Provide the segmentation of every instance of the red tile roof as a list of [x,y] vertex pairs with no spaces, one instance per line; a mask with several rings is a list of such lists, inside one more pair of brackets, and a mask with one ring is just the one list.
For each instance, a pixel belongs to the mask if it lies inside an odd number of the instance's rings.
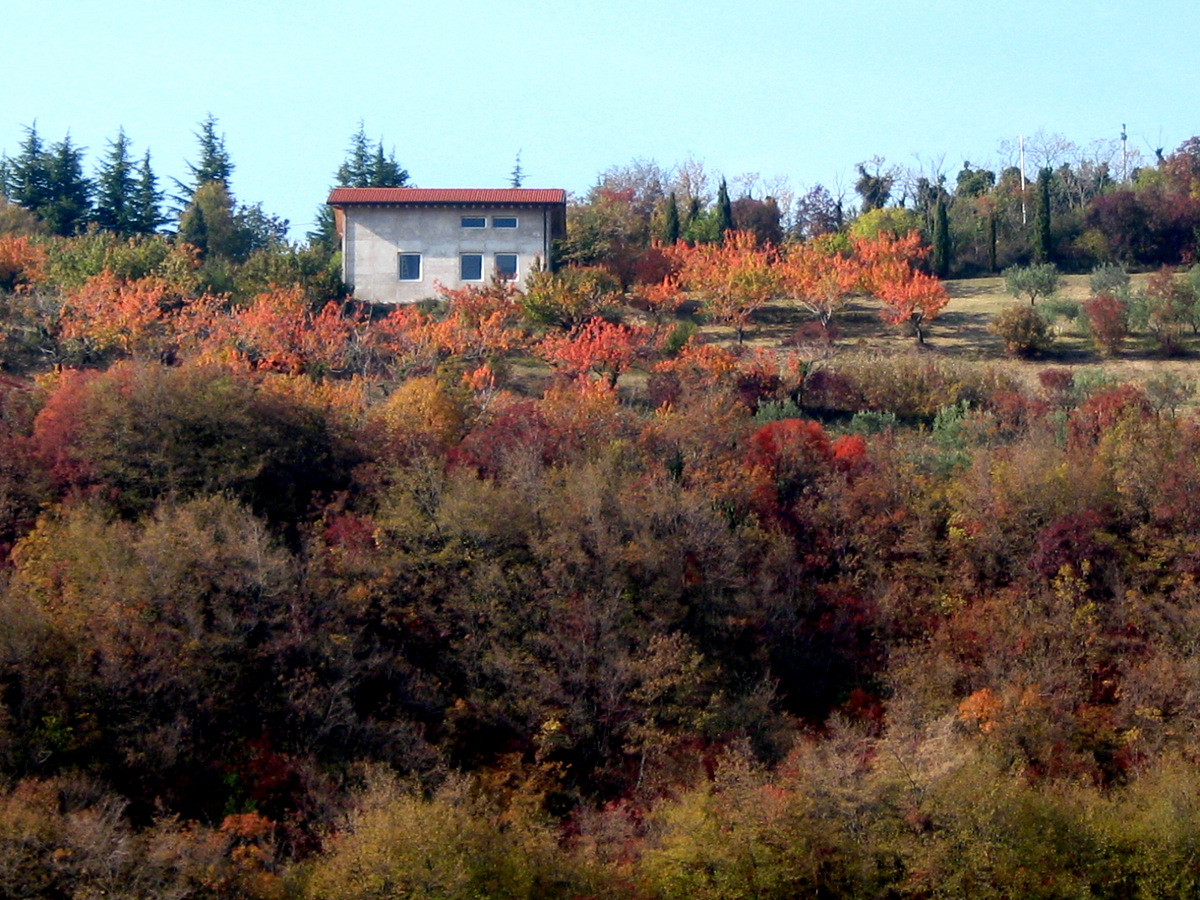
[[566,204],[566,192],[561,189],[527,189],[523,188],[491,189],[380,188],[355,188],[339,187],[332,190],[327,203],[334,206],[357,204],[410,204],[533,205]]

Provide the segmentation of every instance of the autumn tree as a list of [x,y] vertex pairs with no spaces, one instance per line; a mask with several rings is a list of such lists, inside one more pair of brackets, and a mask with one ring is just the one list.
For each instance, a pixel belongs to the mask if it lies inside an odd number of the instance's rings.
[[856,255],[819,240],[785,245],[779,266],[783,288],[796,302],[815,316],[823,328],[828,330],[835,315],[853,294],[860,289],[862,267]]
[[722,244],[677,245],[666,250],[679,267],[681,285],[693,296],[699,300],[706,316],[714,321],[734,327],[738,343],[743,341],[746,328],[754,313],[776,294],[780,287],[780,273],[775,265],[776,251],[771,246],[759,247],[753,232],[730,231]]
[[856,240],[853,245],[855,255],[861,260],[863,268],[863,283],[869,293],[883,302],[882,318],[893,324],[907,324],[912,327],[919,343],[924,343],[924,324],[938,315],[949,301],[945,289],[937,278],[919,270],[916,266],[927,256],[928,248],[922,246],[919,234],[914,230],[906,237],[895,239],[883,233],[873,241]]
[[620,374],[649,348],[649,335],[644,329],[608,322],[596,316],[568,334],[551,334],[538,345],[538,352],[552,364],[568,375],[575,377],[592,371],[602,375],[612,387],[616,386]]

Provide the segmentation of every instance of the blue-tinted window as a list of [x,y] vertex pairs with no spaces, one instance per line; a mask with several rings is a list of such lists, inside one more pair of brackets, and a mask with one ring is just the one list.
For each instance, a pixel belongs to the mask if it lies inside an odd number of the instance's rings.
[[483,281],[483,255],[478,253],[463,253],[460,258],[460,279],[463,281]]
[[399,253],[399,280],[404,281],[421,281],[421,255],[417,253]]
[[486,227],[486,217],[482,216],[461,216],[461,227],[466,228],[480,229]]
[[499,253],[495,255],[495,272],[498,277],[507,280],[513,280],[517,278],[517,271],[518,259],[517,254],[507,253]]
[[516,217],[506,217],[494,216],[492,220],[493,227],[499,229],[517,229],[518,221]]

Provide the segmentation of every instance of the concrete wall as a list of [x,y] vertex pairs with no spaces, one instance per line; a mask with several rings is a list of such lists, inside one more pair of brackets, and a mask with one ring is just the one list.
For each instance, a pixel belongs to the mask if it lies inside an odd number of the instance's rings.
[[[344,278],[354,289],[355,298],[377,303],[406,303],[436,296],[435,281],[449,288],[460,288],[460,253],[483,253],[483,281],[474,284],[486,284],[492,277],[495,253],[515,253],[519,256],[517,285],[521,288],[536,258],[547,263],[549,212],[541,208],[481,207],[358,206],[348,205],[345,209],[343,257]],[[400,252],[421,254],[421,277],[419,281],[400,281],[398,258]],[[482,229],[462,228],[462,216],[486,216],[487,226]],[[517,229],[497,229],[491,224],[494,216],[517,217]]]

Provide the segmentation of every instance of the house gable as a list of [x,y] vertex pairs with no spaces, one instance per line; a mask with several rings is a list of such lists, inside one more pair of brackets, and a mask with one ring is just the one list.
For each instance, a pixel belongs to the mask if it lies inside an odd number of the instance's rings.
[[360,299],[378,303],[405,303],[435,296],[438,283],[449,288],[485,283],[494,275],[512,278],[520,288],[534,265],[549,263],[552,241],[565,234],[566,191],[543,189],[334,188],[328,200],[334,211],[343,254],[343,277]]

